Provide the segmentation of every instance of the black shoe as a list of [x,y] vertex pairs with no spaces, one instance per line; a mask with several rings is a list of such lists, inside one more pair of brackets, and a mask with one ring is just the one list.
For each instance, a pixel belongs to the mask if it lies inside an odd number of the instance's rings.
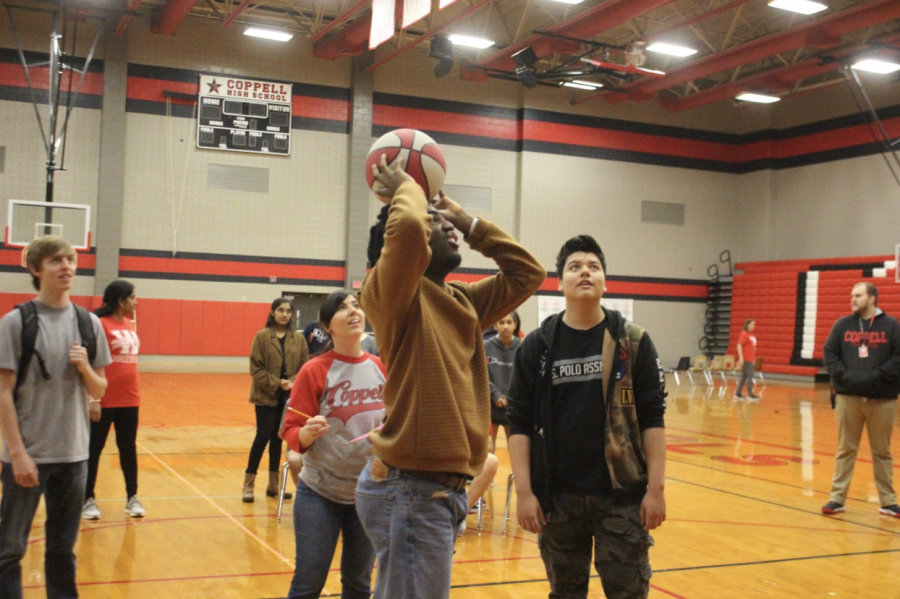
[[838,503],[833,501],[829,501],[828,503],[821,508],[821,512],[826,515],[832,515],[844,512],[845,510],[844,505]]

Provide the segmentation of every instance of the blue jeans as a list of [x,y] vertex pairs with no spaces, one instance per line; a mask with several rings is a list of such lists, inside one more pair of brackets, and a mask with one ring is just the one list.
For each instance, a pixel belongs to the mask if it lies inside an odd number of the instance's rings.
[[22,599],[21,563],[26,551],[29,533],[42,493],[45,498],[46,509],[45,542],[45,580],[48,599],[78,598],[75,580],[75,556],[73,551],[80,525],[87,474],[87,460],[73,463],[38,464],[39,485],[31,488],[21,487],[15,482],[12,465],[4,462],[0,474],[3,495],[0,504],[0,592],[5,599]]
[[[449,597],[452,559],[458,528],[467,515],[466,493],[437,483],[418,478],[400,469],[387,467],[378,458],[371,458],[361,474],[357,488],[357,511],[376,552],[378,567],[374,599],[414,598],[419,599],[445,599]],[[373,459],[376,472],[373,476]]]
[[325,584],[340,533],[343,538],[341,564],[342,598],[347,599],[368,599],[371,593],[371,582],[375,556],[372,546],[361,524],[354,505],[338,504],[320,495],[300,480],[293,505],[296,548],[296,565],[288,599],[318,599]]

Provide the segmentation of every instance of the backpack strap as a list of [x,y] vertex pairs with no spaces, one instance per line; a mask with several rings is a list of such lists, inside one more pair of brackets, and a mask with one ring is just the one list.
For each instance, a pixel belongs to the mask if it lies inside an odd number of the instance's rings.
[[[17,373],[16,374],[16,383],[13,392],[14,401],[17,398],[17,392],[19,388],[23,383],[31,362],[35,354],[35,347],[38,330],[38,324],[37,309],[34,301],[28,301],[16,306],[20,313],[22,322],[21,337],[21,349]],[[47,379],[46,369],[42,367],[42,373]]]
[[79,333],[81,337],[83,347],[85,347],[88,353],[89,362],[93,365],[97,351],[97,337],[89,311],[77,304],[73,304],[76,312],[76,316]]

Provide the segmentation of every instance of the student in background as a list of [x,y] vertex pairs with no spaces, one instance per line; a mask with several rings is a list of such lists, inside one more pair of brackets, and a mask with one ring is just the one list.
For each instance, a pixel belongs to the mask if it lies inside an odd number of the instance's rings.
[[[299,370],[309,357],[307,345],[303,337],[293,326],[293,311],[290,301],[285,298],[277,298],[272,303],[266,326],[255,335],[251,348],[250,371],[253,379],[249,401],[255,405],[257,431],[250,452],[241,499],[246,503],[254,502],[254,483],[264,450],[269,446],[269,477],[266,492],[267,497],[277,497],[279,493],[279,475],[282,441],[279,435],[284,411],[291,388]],[[286,492],[284,498],[289,499],[292,495]]]
[[115,428],[116,445],[119,451],[119,460],[125,482],[127,499],[125,513],[134,518],[142,518],[147,513],[137,497],[138,483],[138,469],[136,449],[136,436],[138,427],[140,398],[139,388],[138,359],[140,343],[133,318],[137,304],[134,285],[127,281],[117,280],[109,284],[104,291],[102,306],[95,311],[102,325],[111,352],[112,362],[105,370],[108,383],[107,391],[103,398],[90,400],[91,429],[90,434],[90,451],[83,517],[88,520],[98,520],[101,514],[95,499],[95,489],[100,457],[104,448],[111,428]]

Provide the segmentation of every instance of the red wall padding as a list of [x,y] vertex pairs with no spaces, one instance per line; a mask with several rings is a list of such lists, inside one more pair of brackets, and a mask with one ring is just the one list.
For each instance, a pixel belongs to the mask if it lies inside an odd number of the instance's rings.
[[812,375],[818,371],[816,367],[796,366],[790,363],[795,347],[798,273],[809,271],[812,266],[847,264],[849,269],[819,271],[818,298],[816,320],[816,331],[813,359],[822,359],[824,343],[835,321],[839,318],[850,313],[850,293],[854,283],[871,282],[879,289],[879,307],[889,314],[900,318],[900,285],[895,282],[893,270],[887,270],[887,277],[865,278],[859,264],[884,263],[894,256],[861,257],[738,263],[735,268],[744,272],[734,277],[729,353],[736,354],[736,343],[746,318],[756,319],[757,355],[764,358],[763,371],[789,374]]
[[[143,355],[249,356],[253,335],[265,326],[269,308],[269,303],[204,301],[138,298],[137,325]],[[10,312],[17,304],[33,299],[35,294],[22,294],[0,293],[0,315]],[[73,296],[72,301],[89,309],[94,309],[101,304],[101,297]]]

